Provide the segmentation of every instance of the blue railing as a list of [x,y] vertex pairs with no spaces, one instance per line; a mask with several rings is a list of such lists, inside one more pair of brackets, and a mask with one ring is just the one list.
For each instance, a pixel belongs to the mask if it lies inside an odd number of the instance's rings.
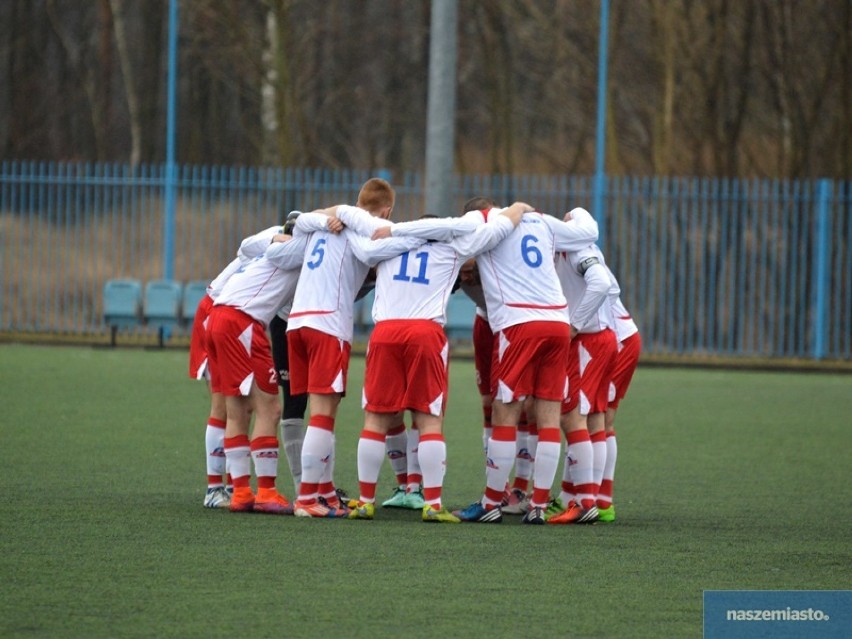
[[[648,354],[693,354],[848,360],[852,354],[852,227],[851,182],[690,178],[610,177],[605,184],[606,229],[600,243],[622,286],[624,301],[637,319]],[[2,162],[0,170],[0,332],[109,334],[103,319],[102,289],[108,279],[133,278],[143,282],[162,278],[170,259],[175,279],[182,282],[211,278],[231,259],[241,238],[281,220],[288,211],[355,201],[360,185],[376,171],[208,166],[177,166],[173,256],[163,241],[166,166],[35,162]],[[576,206],[591,208],[592,176],[456,176],[454,212],[471,196],[485,194],[504,204],[521,199],[557,216]],[[414,219],[423,213],[423,179],[419,173],[392,175],[383,171],[397,189],[396,220]]]

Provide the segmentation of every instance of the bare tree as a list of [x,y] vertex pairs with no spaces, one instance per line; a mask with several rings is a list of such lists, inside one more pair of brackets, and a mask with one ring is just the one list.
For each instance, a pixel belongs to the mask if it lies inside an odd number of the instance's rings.
[[124,82],[125,94],[130,117],[131,147],[129,158],[131,165],[139,164],[141,157],[142,124],[140,113],[140,105],[136,89],[135,76],[130,54],[125,21],[124,0],[109,0],[109,5],[112,11],[115,38]]

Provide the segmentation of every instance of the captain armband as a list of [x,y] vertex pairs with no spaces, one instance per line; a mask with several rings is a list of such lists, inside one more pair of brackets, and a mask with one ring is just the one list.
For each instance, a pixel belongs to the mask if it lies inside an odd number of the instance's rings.
[[580,275],[585,275],[586,271],[591,267],[596,264],[600,264],[600,260],[596,256],[592,256],[582,260],[578,265],[578,271]]

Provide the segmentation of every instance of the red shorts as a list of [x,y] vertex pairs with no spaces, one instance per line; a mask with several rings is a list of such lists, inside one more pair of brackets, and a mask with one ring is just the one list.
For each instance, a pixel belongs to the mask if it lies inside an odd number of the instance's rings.
[[189,376],[194,379],[210,379],[210,374],[208,368],[207,339],[206,323],[209,313],[213,306],[213,300],[209,295],[205,295],[200,301],[195,314],[191,331],[189,355]]
[[489,323],[480,316],[476,315],[474,321],[472,337],[473,336],[474,359],[476,374],[476,382],[481,396],[492,394],[491,374],[495,352],[494,347],[495,341]]
[[539,399],[562,402],[566,397],[568,382],[565,365],[570,351],[570,327],[565,323],[553,321],[534,321],[509,327],[495,334],[497,354],[492,375],[492,386],[495,390],[494,398],[504,403],[510,403],[531,395]]
[[638,364],[641,348],[641,338],[638,332],[619,343],[612,374],[612,379],[609,390],[609,408],[616,409],[619,404],[620,400],[624,398]]
[[290,391],[292,395],[306,393],[325,394],[345,394],[351,345],[342,339],[312,328],[304,327],[287,332],[288,353],[290,370]]
[[277,396],[278,390],[277,375],[271,355],[271,349],[264,325],[241,311],[232,307],[221,305],[213,307],[208,317],[208,354],[210,361],[212,391],[228,396],[248,396],[254,382],[260,390]]
[[370,337],[366,359],[363,406],[366,410],[377,413],[392,413],[403,410],[412,410],[437,416],[443,415],[448,389],[448,347],[446,335],[440,325],[430,320],[385,320],[377,323]]
[[609,387],[617,349],[617,339],[611,328],[595,333],[580,333],[571,340],[571,352],[568,361],[568,373],[570,382],[568,402],[563,403],[562,413],[571,412],[579,403],[581,415],[593,413],[605,412],[608,404]]

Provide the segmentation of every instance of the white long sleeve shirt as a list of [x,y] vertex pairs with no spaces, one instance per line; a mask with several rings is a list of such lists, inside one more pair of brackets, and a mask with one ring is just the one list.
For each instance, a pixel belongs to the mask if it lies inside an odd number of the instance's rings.
[[237,256],[211,281],[207,288],[207,294],[215,300],[230,277],[242,266],[265,252],[274,236],[283,232],[282,226],[273,226],[242,240],[241,244],[237,252]]
[[[511,326],[531,321],[554,321],[568,323],[567,303],[554,267],[554,256],[557,251],[577,250],[595,241],[598,235],[597,224],[585,209],[574,209],[569,223],[537,212],[525,213],[519,225],[502,241],[480,253],[468,253],[476,256],[492,331],[497,332]],[[492,209],[486,213],[475,211],[469,212],[460,218],[445,220],[421,220],[395,225],[392,231],[393,235],[425,235],[426,223],[441,223],[440,227],[445,234],[463,234],[455,240],[464,244],[474,244],[476,233],[471,232],[470,228],[488,227],[500,218],[501,209]],[[436,233],[432,239],[440,239],[447,236]]]
[[570,323],[579,333],[593,333],[615,327],[609,298],[620,293],[617,282],[606,265],[603,254],[596,245],[591,244],[578,250],[559,253],[556,257],[556,270],[569,306]]
[[[453,238],[447,234],[448,242],[427,242],[414,236],[408,237],[402,236],[376,241],[361,237],[352,241],[359,258],[371,265],[377,263],[377,277],[372,317],[375,322],[391,319],[424,319],[434,321],[443,326],[447,320],[446,310],[448,301],[462,264],[465,260],[496,245],[508,236],[514,228],[510,220],[504,217],[487,226],[480,223],[471,226],[473,233],[468,236]],[[381,249],[381,242],[416,242],[412,248],[390,259],[378,262],[375,256]],[[349,226],[348,212],[340,212],[339,218]],[[439,220],[422,220],[426,222],[434,222]]]
[[302,235],[288,241],[269,244],[264,253],[242,266],[230,276],[215,301],[214,305],[226,305],[239,309],[262,323],[266,327],[279,309],[293,300],[306,247],[306,236]]
[[[308,234],[307,245],[291,311],[288,320],[288,331],[303,327],[310,327],[350,343],[353,338],[353,313],[355,297],[366,277],[369,268],[368,264],[358,258],[353,245],[365,239],[349,227],[339,234],[328,232],[328,216],[316,213],[302,213],[297,220],[295,228]],[[345,216],[347,211],[358,221],[349,220],[353,225],[357,224],[369,236],[377,227],[391,224],[356,207],[341,206],[338,210],[338,216]],[[412,245],[412,240],[402,241],[397,239],[395,244],[388,242],[383,245],[386,254],[382,259],[404,252]]]

